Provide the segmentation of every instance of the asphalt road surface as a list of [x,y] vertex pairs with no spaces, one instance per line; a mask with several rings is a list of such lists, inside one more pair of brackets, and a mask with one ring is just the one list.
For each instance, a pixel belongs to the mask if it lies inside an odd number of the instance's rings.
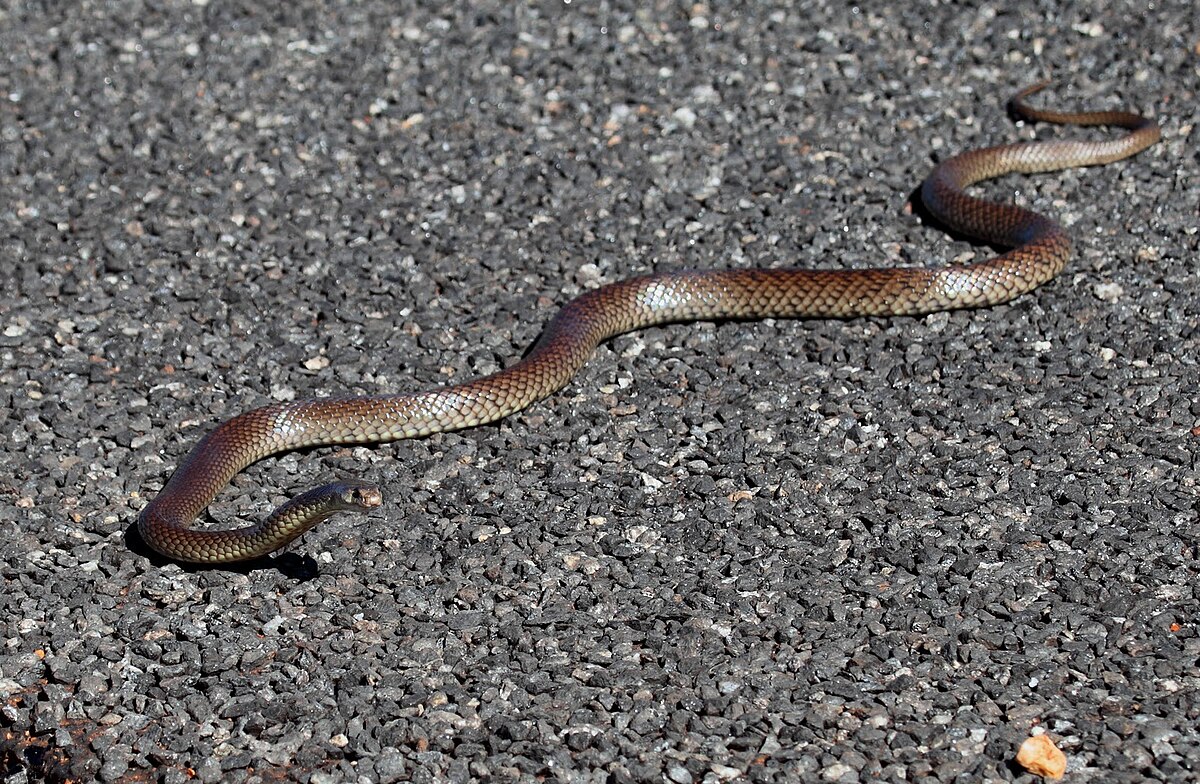
[[[1197,493],[1200,408],[1199,154],[1200,27],[1192,2],[839,4],[240,2],[15,2],[0,7],[0,623],[0,779],[125,781],[1033,782],[1013,760],[1023,739],[1044,732],[1068,757],[1068,781],[1181,781],[1200,776]],[[1160,119],[1164,141],[1133,159],[1100,168],[996,180],[977,192],[1034,207],[1069,227],[1076,255],[1059,279],[1003,307],[914,318],[703,323],[648,329],[609,341],[565,390],[498,424],[388,446],[318,449],[268,460],[241,474],[212,507],[212,526],[261,517],[279,500],[336,476],[369,478],[385,491],[381,509],[327,521],[275,558],[236,568],[186,569],[149,554],[129,528],[190,447],[218,422],[256,405],[317,395],[415,390],[495,371],[520,357],[561,303],[599,284],[654,270],[790,265],[825,268],[961,263],[993,252],[934,227],[907,201],[934,164],[961,150],[1021,139],[1112,134],[1013,123],[1002,104],[1013,91],[1044,76],[1056,81],[1039,105],[1135,109]]]

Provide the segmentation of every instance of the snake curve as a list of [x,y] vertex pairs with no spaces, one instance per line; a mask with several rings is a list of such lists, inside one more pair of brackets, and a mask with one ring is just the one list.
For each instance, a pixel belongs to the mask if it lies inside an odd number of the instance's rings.
[[346,480],[316,488],[283,504],[261,523],[232,530],[196,530],[190,526],[232,477],[254,462],[274,454],[317,445],[378,443],[469,427],[501,419],[564,387],[600,342],[618,334],[662,323],[729,319],[913,315],[1001,304],[1056,277],[1070,257],[1067,232],[1053,220],[1014,205],[987,201],[965,194],[966,186],[1009,173],[1030,173],[1109,163],[1136,154],[1161,138],[1157,123],[1140,115],[1118,111],[1064,112],[1031,108],[1024,99],[1046,86],[1043,82],[1019,92],[1009,104],[1014,114],[1028,120],[1061,124],[1118,126],[1130,132],[1116,139],[1019,142],[968,151],[939,163],[921,186],[921,200],[932,215],[949,229],[1010,250],[977,263],[930,268],[871,268],[842,270],[752,269],[665,272],[622,280],[591,290],[568,302],[547,325],[536,345],[521,361],[493,375],[418,393],[300,400],[257,408],[219,424],[192,449],[160,492],[140,513],[137,526],[144,542],[163,555],[179,561],[212,564],[258,557],[276,550],[338,511],[367,509],[381,504],[381,491],[366,482]]

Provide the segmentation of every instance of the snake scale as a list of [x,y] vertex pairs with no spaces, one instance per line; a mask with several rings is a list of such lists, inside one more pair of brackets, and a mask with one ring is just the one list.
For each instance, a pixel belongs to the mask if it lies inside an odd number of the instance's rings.
[[196,530],[190,526],[233,476],[259,459],[290,450],[321,445],[378,443],[469,427],[501,419],[555,392],[568,382],[600,342],[621,333],[668,322],[729,319],[911,315],[1004,303],[1052,279],[1062,270],[1071,252],[1067,232],[1053,220],[1015,205],[991,202],[966,194],[966,186],[1009,173],[1030,173],[1109,163],[1138,153],[1160,139],[1158,124],[1144,116],[1120,111],[1063,112],[1031,108],[1025,98],[1046,86],[1044,82],[1021,91],[1009,103],[1013,113],[1028,120],[1061,124],[1117,126],[1129,131],[1119,138],[1100,141],[1031,141],[970,150],[941,162],[922,184],[921,199],[928,211],[948,228],[1008,251],[977,263],[931,268],[876,268],[843,270],[753,269],[666,272],[627,279],[591,290],[567,303],[548,324],[532,351],[511,367],[482,378],[417,393],[300,400],[257,408],[218,425],[192,449],[161,491],[141,512],[137,526],[144,541],[157,552],[176,560],[210,564],[254,558],[275,551],[336,512],[378,507],[383,497],[375,486],[356,480],[339,481],[306,492],[278,507],[264,522],[232,530]]

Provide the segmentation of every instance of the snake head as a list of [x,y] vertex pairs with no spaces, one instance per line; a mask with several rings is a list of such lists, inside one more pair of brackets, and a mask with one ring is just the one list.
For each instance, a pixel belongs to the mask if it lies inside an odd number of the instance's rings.
[[382,492],[376,485],[358,480],[340,480],[323,487],[324,492],[328,492],[331,500],[336,499],[335,504],[339,507],[339,511],[363,511],[381,506],[383,498]]

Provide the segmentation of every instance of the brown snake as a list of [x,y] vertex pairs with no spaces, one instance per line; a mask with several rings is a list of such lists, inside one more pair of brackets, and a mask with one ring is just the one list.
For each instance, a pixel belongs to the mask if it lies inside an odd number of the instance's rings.
[[1070,257],[1070,243],[1065,230],[1052,220],[1020,207],[981,200],[963,192],[971,184],[1012,172],[1029,173],[1108,163],[1136,154],[1160,139],[1158,124],[1140,115],[1114,111],[1067,113],[1029,108],[1023,99],[1046,85],[1040,83],[1021,92],[1010,102],[1014,113],[1024,118],[1062,124],[1119,126],[1130,132],[1115,140],[1024,142],[968,151],[940,163],[923,183],[920,198],[933,216],[948,228],[1010,251],[966,266],[835,270],[759,269],[666,272],[628,279],[594,289],[567,303],[550,322],[529,355],[511,367],[487,377],[419,393],[303,400],[261,407],[222,423],[194,447],[157,497],[145,507],[138,519],[139,534],[157,552],[180,561],[215,563],[253,558],[272,552],[338,511],[367,509],[381,504],[381,491],[368,483],[344,480],[309,491],[280,506],[261,524],[225,531],[192,530],[191,523],[236,473],[266,456],[316,445],[377,443],[463,428],[501,419],[562,388],[602,341],[621,333],[668,322],[779,317],[835,317],[910,315],[1004,303],[1056,277]]

